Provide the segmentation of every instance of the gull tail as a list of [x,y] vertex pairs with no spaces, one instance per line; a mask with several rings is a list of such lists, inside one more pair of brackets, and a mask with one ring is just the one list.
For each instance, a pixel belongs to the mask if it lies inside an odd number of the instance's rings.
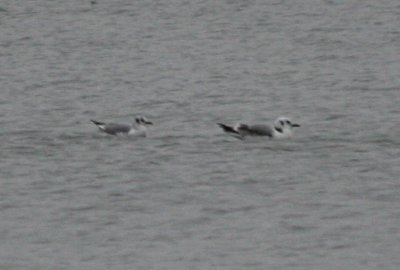
[[92,122],[97,126],[104,126],[105,124],[105,123],[90,119],[91,123]]
[[97,121],[90,119],[91,121],[92,122],[98,127],[100,131],[106,132],[105,130],[106,124],[102,122]]
[[217,123],[219,127],[220,126],[223,130],[224,132],[228,133],[232,133],[236,135],[240,135],[238,131],[233,128],[234,127],[228,126],[226,125],[221,123]]

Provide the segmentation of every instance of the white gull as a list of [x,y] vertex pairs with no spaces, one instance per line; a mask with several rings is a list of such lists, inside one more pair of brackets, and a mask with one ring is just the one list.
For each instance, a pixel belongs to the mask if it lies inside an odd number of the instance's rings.
[[282,116],[276,119],[273,126],[258,124],[254,125],[250,125],[239,123],[234,126],[230,126],[220,123],[217,124],[222,128],[224,132],[233,136],[240,139],[243,139],[248,136],[262,136],[275,139],[286,139],[291,138],[293,134],[291,129],[294,127],[300,127],[300,125],[292,122],[288,117]]
[[148,124],[149,125],[153,125],[153,123],[149,121],[145,118],[141,116],[137,116],[134,123],[130,124],[107,123],[101,122],[95,120],[91,120],[99,129],[101,131],[108,134],[113,135],[121,135],[119,134],[138,136],[144,137],[148,134],[146,132]]

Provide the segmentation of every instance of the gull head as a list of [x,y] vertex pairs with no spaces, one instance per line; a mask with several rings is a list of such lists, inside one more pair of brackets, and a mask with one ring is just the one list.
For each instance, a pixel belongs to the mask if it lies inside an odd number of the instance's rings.
[[296,127],[300,127],[300,125],[296,123],[294,123],[287,117],[282,117],[284,116],[277,118],[274,123],[274,129],[280,133],[283,134],[287,135],[290,137],[292,133],[292,128]]

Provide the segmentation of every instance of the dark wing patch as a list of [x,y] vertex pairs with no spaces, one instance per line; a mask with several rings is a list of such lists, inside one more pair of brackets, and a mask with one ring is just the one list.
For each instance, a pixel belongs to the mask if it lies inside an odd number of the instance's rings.
[[92,122],[96,125],[105,125],[105,123],[90,119],[91,121]]

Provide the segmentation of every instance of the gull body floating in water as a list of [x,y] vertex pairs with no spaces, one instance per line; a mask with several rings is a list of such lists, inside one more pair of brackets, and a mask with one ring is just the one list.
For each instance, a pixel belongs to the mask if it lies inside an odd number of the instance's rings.
[[147,126],[152,125],[154,124],[145,118],[141,116],[139,116],[135,118],[135,122],[130,125],[128,124],[108,123],[100,122],[95,120],[91,120],[99,129],[101,131],[108,134],[113,135],[129,135],[145,137],[146,135]]
[[250,125],[239,123],[234,126],[229,126],[221,123],[217,123],[223,130],[226,133],[240,139],[243,139],[248,136],[252,136],[253,137],[258,136],[262,136],[275,139],[286,139],[291,138],[293,134],[291,129],[295,127],[300,127],[300,125],[292,122],[289,118],[283,116],[276,119],[273,126],[257,124],[258,125]]

